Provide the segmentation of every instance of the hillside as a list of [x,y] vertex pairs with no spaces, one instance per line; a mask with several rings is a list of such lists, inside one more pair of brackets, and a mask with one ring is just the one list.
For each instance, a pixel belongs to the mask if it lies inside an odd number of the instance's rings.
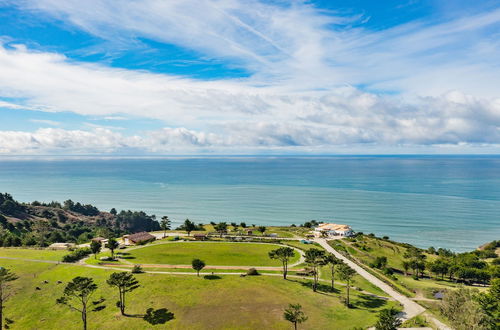
[[0,194],[0,246],[46,246],[55,242],[69,242],[80,243],[87,242],[91,237],[100,236],[109,237],[133,232],[160,230],[159,225],[154,215],[148,215],[141,211],[125,211],[117,212],[114,208],[109,212],[104,212],[91,205],[86,205],[68,200],[63,203],[56,202],[42,203],[35,201],[31,203],[21,203],[17,201],[8,193]]

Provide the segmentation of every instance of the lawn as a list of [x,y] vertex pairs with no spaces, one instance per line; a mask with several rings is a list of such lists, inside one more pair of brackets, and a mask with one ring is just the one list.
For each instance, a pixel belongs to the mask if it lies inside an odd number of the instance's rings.
[[0,248],[0,257],[19,258],[23,259],[46,260],[61,261],[63,256],[69,253],[69,251],[65,250],[38,249],[16,248]]
[[[137,264],[173,264],[177,265],[186,264],[190,264],[194,258],[198,258],[204,261],[208,265],[247,266],[281,266],[280,262],[276,260],[271,260],[268,256],[268,252],[272,250],[280,247],[280,245],[273,244],[251,243],[202,242],[174,242],[163,244],[157,244],[129,250],[128,261]],[[299,255],[297,251],[291,263],[295,262],[299,260]]]
[[[227,275],[209,279],[188,275],[136,274],[142,286],[127,297],[127,313],[140,315],[148,308],[167,308],[174,313],[174,319],[156,327],[172,329],[291,329],[291,324],[283,320],[283,309],[290,303],[300,303],[310,319],[299,328],[304,329],[350,329],[354,327],[367,327],[374,324],[378,311],[395,305],[395,303],[368,296],[353,290],[351,298],[355,308],[347,310],[339,298],[345,294],[344,290],[332,293],[328,292],[314,293],[309,286],[309,281],[297,280],[284,280],[278,277],[263,276],[243,277]],[[54,302],[61,294],[67,282],[76,276],[91,276],[100,287],[95,294],[95,300],[101,297],[105,298],[107,307],[103,311],[89,314],[89,329],[137,329],[154,328],[139,317],[125,317],[120,315],[115,305],[118,294],[104,283],[112,271],[62,264],[51,264],[5,260],[2,265],[13,270],[20,278],[12,283],[15,294],[7,301],[5,310],[6,316],[14,320],[13,329],[53,329],[56,324],[58,328],[74,329],[79,327],[79,314],[64,306],[58,305]]]

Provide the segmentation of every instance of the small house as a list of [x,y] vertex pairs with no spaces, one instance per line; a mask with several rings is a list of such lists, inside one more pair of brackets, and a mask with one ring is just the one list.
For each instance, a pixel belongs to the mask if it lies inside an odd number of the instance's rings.
[[123,238],[125,245],[132,245],[143,244],[148,242],[153,241],[157,238],[156,237],[147,232],[141,232],[129,235],[124,235]]
[[50,249],[61,250],[66,250],[66,249],[75,247],[75,244],[73,243],[54,243],[49,246]]
[[347,237],[352,236],[353,234],[352,228],[350,226],[343,224],[327,223],[323,223],[314,229],[314,232],[315,236],[320,237],[324,236],[329,237],[336,237],[334,236]]
[[247,229],[246,232],[246,234],[250,236],[251,235],[253,235],[253,231],[251,229]]

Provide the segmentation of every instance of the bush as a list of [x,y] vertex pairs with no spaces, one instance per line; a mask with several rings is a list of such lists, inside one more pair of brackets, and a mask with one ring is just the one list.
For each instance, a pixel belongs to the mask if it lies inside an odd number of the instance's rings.
[[143,273],[143,270],[141,266],[139,265],[134,265],[131,272],[136,274],[139,273]]
[[252,276],[261,275],[258,272],[255,268],[250,268],[249,270],[248,268],[247,275]]
[[68,262],[73,263],[71,262],[76,262],[87,256],[91,254],[92,252],[90,248],[80,248],[82,249],[77,249],[68,254],[64,256],[63,255],[62,261],[64,262]]

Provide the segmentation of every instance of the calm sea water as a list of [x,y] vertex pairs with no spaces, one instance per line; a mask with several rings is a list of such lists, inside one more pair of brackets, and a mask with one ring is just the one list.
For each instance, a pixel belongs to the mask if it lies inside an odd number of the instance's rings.
[[205,223],[211,221],[246,222],[250,224],[284,225],[297,224],[313,219],[351,224],[356,231],[389,236],[393,239],[412,243],[421,247],[443,247],[461,251],[472,249],[485,242],[500,238],[500,158],[471,156],[463,157],[406,156],[402,157],[367,157],[271,158],[243,158],[121,159],[25,160],[0,159],[0,191],[8,192],[21,201],[46,201],[71,199],[95,205],[104,210],[111,208],[141,210],[160,216],[167,215],[177,224],[186,218]]

